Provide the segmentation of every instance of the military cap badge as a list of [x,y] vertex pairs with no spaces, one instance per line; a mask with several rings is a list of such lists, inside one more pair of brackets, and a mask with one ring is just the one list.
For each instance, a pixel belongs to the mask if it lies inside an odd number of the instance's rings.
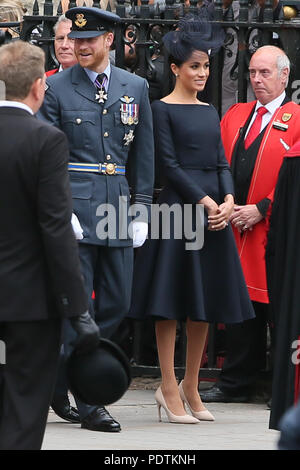
[[78,13],[77,15],[76,13],[76,18],[75,23],[78,28],[82,28],[83,27],[87,24],[87,20],[84,18],[84,14],[80,13]]

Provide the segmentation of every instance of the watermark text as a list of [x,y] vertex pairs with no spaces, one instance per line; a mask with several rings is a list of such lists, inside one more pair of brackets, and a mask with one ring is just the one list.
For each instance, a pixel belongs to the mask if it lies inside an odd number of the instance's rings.
[[167,240],[171,239],[180,240],[184,240],[186,250],[199,250],[203,247],[204,241],[204,206],[201,204],[183,204],[175,203],[171,205],[165,204],[153,204],[149,213],[145,204],[134,204],[130,205],[127,196],[120,196],[118,209],[113,205],[109,203],[101,204],[96,208],[96,216],[100,218],[96,226],[96,235],[101,240],[125,240],[133,237],[134,222],[145,222],[150,224],[150,228],[149,238]]

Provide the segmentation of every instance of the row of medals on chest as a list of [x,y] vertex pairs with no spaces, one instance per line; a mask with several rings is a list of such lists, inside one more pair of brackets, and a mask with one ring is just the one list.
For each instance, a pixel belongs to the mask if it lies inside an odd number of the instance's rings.
[[[138,124],[138,104],[131,104],[134,98],[126,96],[119,98],[122,102],[120,108],[121,120],[123,124],[128,125],[134,125]],[[107,99],[107,94],[104,89],[99,89],[95,96],[96,100],[99,104],[103,104]],[[134,132],[132,129],[124,135],[124,141],[125,141],[124,145],[129,145],[129,143],[133,141],[134,137]],[[78,117],[75,122],[79,125],[83,121]],[[107,109],[103,109],[102,113],[107,115]]]

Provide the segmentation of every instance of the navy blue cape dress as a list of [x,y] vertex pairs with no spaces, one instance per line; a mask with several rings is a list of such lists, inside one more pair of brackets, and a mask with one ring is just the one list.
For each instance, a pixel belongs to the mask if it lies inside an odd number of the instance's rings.
[[[255,317],[248,294],[232,231],[230,225],[223,230],[217,232],[204,229],[204,244],[202,249],[186,250],[187,238],[153,239],[149,238],[138,251],[135,262],[131,308],[128,316],[135,319],[142,319],[149,315],[161,319],[174,319],[184,322],[188,316],[193,321],[236,323]],[[154,129],[156,160],[160,165],[165,182],[157,203],[162,204],[191,204],[195,207],[196,203],[206,195],[211,196],[218,204],[223,202],[225,194],[234,193],[231,173],[224,152],[221,140],[219,118],[214,106],[202,104],[169,104],[156,100],[152,105]]]

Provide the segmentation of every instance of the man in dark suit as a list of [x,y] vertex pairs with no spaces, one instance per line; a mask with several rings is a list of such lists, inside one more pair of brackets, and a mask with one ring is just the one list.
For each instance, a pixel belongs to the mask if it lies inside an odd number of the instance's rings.
[[81,274],[77,247],[71,224],[72,204],[67,171],[68,153],[67,139],[61,131],[38,120],[34,116],[44,99],[44,55],[41,48],[19,41],[0,47],[0,79],[2,94],[0,104],[0,137],[1,143],[0,166],[0,286],[0,335],[1,345],[5,345],[5,357],[0,366],[0,449],[40,449],[42,442],[51,398],[54,386],[60,346],[62,318],[69,318],[78,335],[78,344],[83,348],[95,346],[100,338],[98,328],[87,312],[87,301]]
[[[71,20],[65,17],[66,16],[61,14],[53,28],[55,34],[54,43],[55,56],[60,66],[46,72],[46,77],[56,74],[76,64],[78,62],[74,52],[74,39],[68,38],[72,24]],[[52,408],[57,415],[68,422],[76,423],[80,422],[78,411],[71,404],[68,395],[68,386],[66,376],[66,364],[63,344],[62,346],[57,377],[57,382],[51,405]],[[79,230],[78,235],[75,228],[73,228],[77,238],[82,238],[82,233],[79,226]],[[72,223],[74,218],[78,227],[78,223],[74,213],[72,216]]]
[[[94,308],[95,319],[100,326],[102,336],[111,337],[128,311],[130,304],[133,263],[133,246],[140,246],[147,238],[147,213],[152,201],[154,167],[152,121],[147,82],[142,78],[115,67],[109,63],[109,52],[114,38],[113,25],[121,19],[116,15],[96,8],[78,7],[66,11],[66,17],[72,19],[72,29],[69,37],[75,38],[74,50],[79,63],[61,73],[48,78],[46,95],[39,116],[63,130],[68,137],[70,148],[70,158],[69,169],[74,211],[83,229],[83,239],[79,241],[79,252],[87,293],[90,300],[90,309]],[[83,427],[91,430],[111,432],[120,431],[120,424],[112,418],[104,407],[93,408],[85,405],[76,400]],[[139,204],[143,217],[139,216],[132,223],[128,214],[129,204]],[[71,339],[67,330],[64,343],[67,350]],[[130,173],[131,198],[127,177],[128,164]],[[129,233],[128,227],[132,227],[133,237]],[[92,303],[93,290],[96,297]]]

